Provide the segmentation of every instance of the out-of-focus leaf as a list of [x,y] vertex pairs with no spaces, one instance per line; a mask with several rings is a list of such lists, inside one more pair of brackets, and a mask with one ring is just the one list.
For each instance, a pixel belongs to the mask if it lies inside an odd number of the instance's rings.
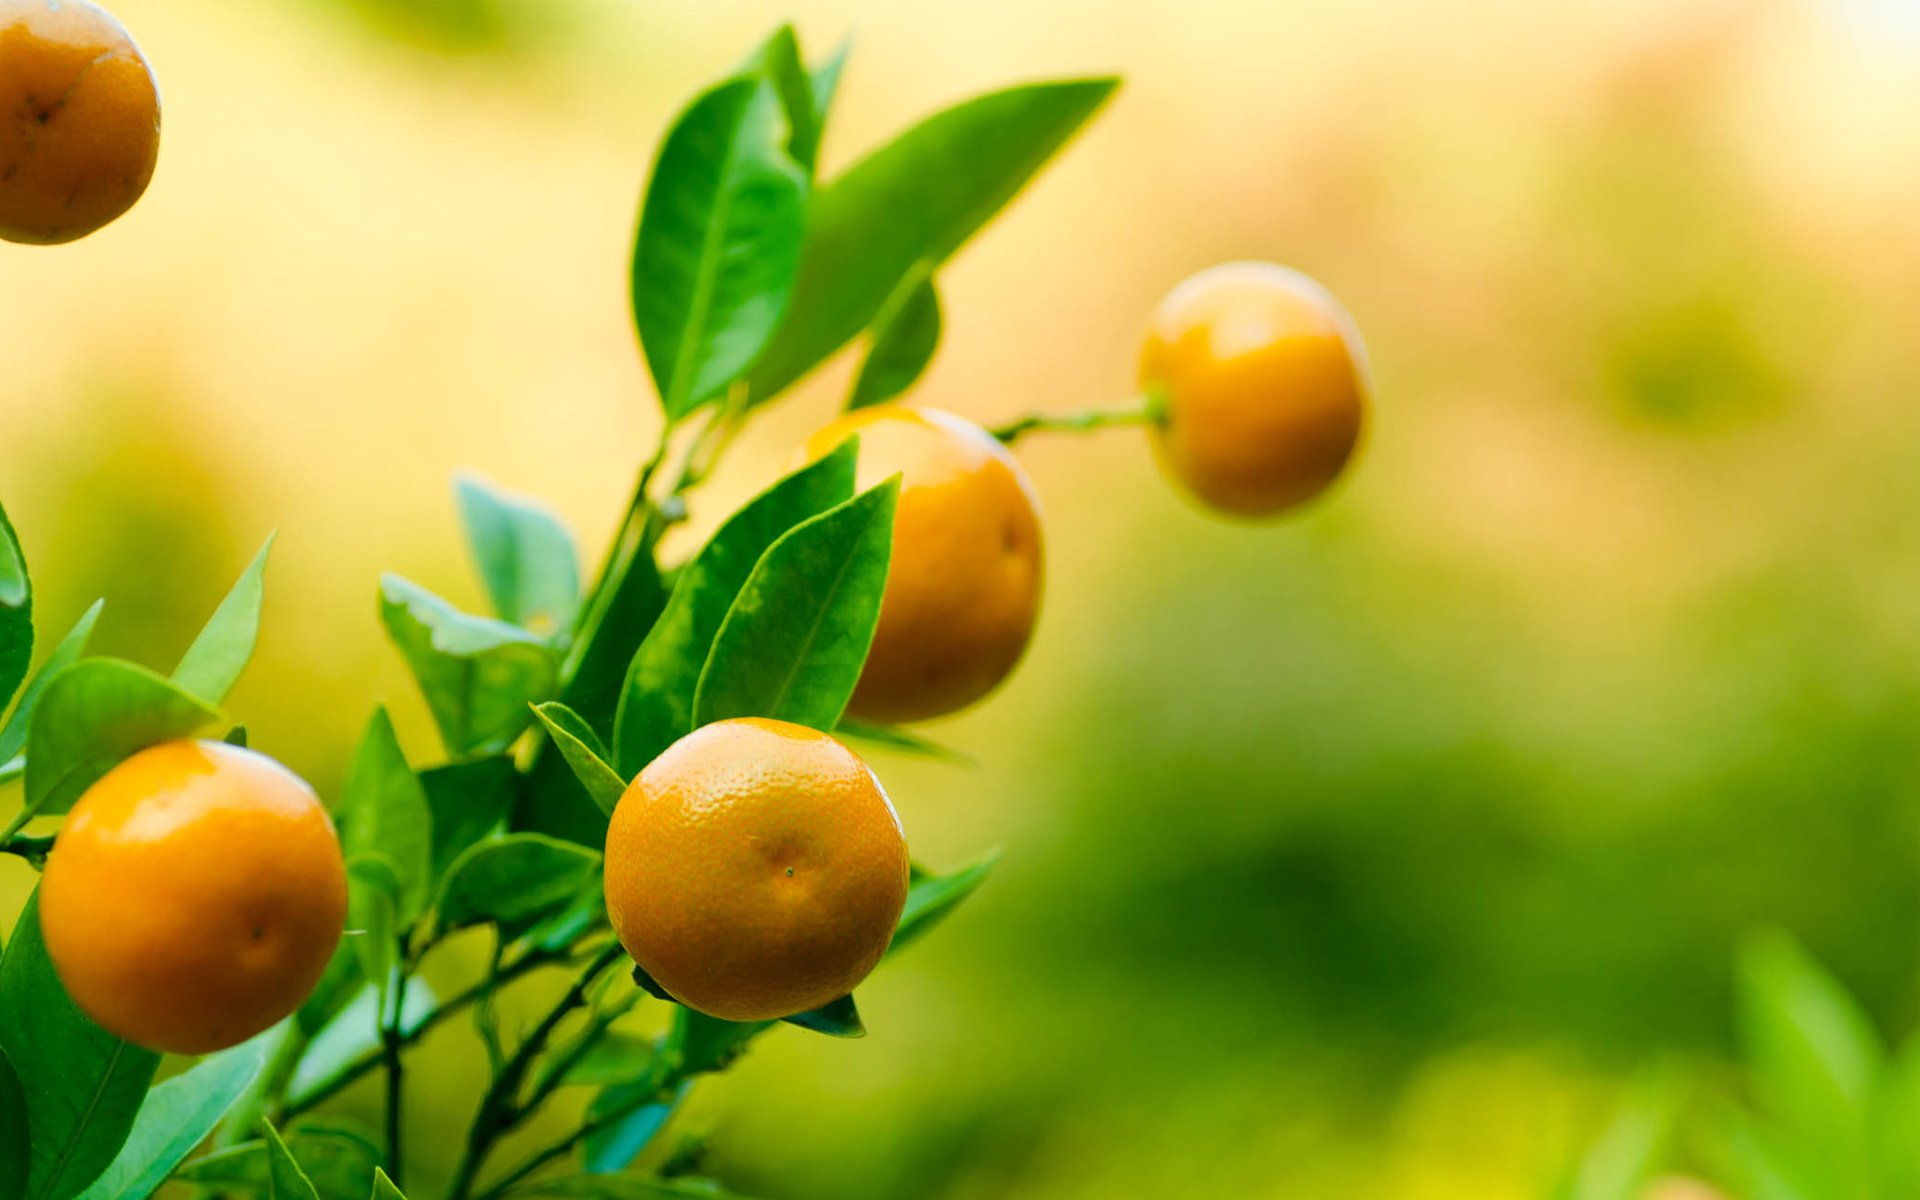
[[1847,992],[1794,943],[1781,934],[1753,938],[1740,955],[1740,1025],[1754,1084],[1765,1108],[1789,1130],[1804,1138],[1835,1166],[1863,1172],[1866,1158],[1865,1131],[1876,1081],[1887,1055],[1877,1033]]
[[404,924],[423,912],[432,893],[432,817],[421,781],[408,764],[386,708],[377,706],[362,736],[344,782],[340,809],[342,850],[348,862],[375,855],[389,862],[395,875],[395,920]]
[[397,964],[400,897],[402,886],[398,871],[390,858],[373,851],[347,860],[349,889],[346,939],[352,946],[359,963],[362,976],[384,996]]
[[294,1015],[299,1035],[311,1037],[327,1026],[342,1010],[365,981],[360,966],[360,957],[353,945],[354,939],[342,938],[321,979]]
[[746,1200],[737,1194],[726,1190],[714,1181],[680,1176],[666,1178],[588,1173],[545,1181],[530,1188],[524,1195],[569,1198],[581,1200]]
[[86,611],[62,640],[28,684],[0,732],[0,764],[12,760],[25,746],[32,716],[50,679],[75,662],[83,655],[104,604],[104,600],[96,600]]
[[902,727],[861,721],[843,716],[835,730],[835,736],[844,741],[856,741],[906,754],[936,759],[960,765],[974,765],[976,760],[969,754],[933,741]]
[[748,374],[751,401],[764,403],[868,328],[901,282],[922,263],[939,266],[1006,204],[1114,91],[1115,79],[1089,79],[1029,85],[986,94],[933,115],[867,156],[816,192],[808,206],[805,244],[788,316]]
[[822,64],[810,73],[810,86],[813,112],[822,140],[830,115],[841,77],[852,47],[851,38],[844,40]]
[[1830,1200],[1831,1196],[1847,1194],[1830,1190],[1818,1158],[1792,1143],[1790,1136],[1743,1119],[1735,1118],[1727,1136],[1728,1153],[1745,1200]]
[[1586,1153],[1565,1184],[1556,1191],[1556,1200],[1639,1200],[1648,1181],[1660,1164],[1659,1159],[1670,1136],[1673,1119],[1673,1093],[1671,1084],[1661,1077],[1642,1082],[1633,1098],[1613,1120],[1597,1143]]
[[778,110],[787,127],[786,145],[789,156],[810,179],[814,167],[822,130],[815,112],[812,82],[803,63],[796,33],[789,23],[778,28],[751,56],[742,72],[747,77],[761,76],[771,83],[779,101]]
[[33,649],[32,588],[23,553],[4,507],[0,505],[0,713],[4,712],[29,669]]
[[[300,1059],[287,1091],[296,1104],[341,1069],[380,1044],[382,1009],[379,989],[369,984],[358,989],[338,1014],[313,1037]],[[414,1034],[436,1008],[436,998],[426,979],[416,975],[409,977],[399,1026],[404,1034]]]
[[188,1071],[154,1086],[141,1104],[129,1136],[112,1162],[80,1195],[79,1200],[134,1200],[151,1195],[168,1176],[213,1130],[258,1075],[263,1059],[261,1043],[249,1042],[207,1058]]
[[508,923],[529,921],[565,905],[598,867],[600,855],[576,844],[536,834],[519,833],[475,844],[450,867],[435,906],[443,929],[454,929],[485,922]]
[[1920,1129],[1920,1038],[1910,1039],[1879,1079],[1872,1102],[1872,1116],[1869,1129],[1876,1180],[1876,1194],[1887,1196],[1920,1196],[1920,1139],[1914,1132]]
[[535,707],[535,712],[559,752],[582,786],[602,812],[610,816],[626,789],[627,783],[607,761],[607,752],[583,718],[557,701]]
[[222,703],[237,682],[253,654],[259,633],[264,597],[264,572],[276,535],[270,535],[183,656],[171,677],[178,686],[214,705]]
[[799,260],[808,193],[807,174],[788,152],[786,121],[769,119],[782,107],[778,87],[763,74],[727,80],[696,98],[677,120],[663,144],[644,202],[632,266],[632,302],[642,344],[669,420],[678,420],[721,392],[754,361],[785,314]]
[[503,755],[448,764],[418,772],[431,817],[432,841],[432,878],[443,879],[448,866],[468,847],[496,830],[511,812],[520,780],[512,759]]
[[41,937],[36,893],[28,899],[0,965],[0,1047],[13,1067],[26,1102],[32,1156],[25,1193],[26,1200],[71,1200],[112,1162],[129,1135],[161,1057],[99,1028],[78,1009],[60,982]]
[[550,510],[526,498],[507,494],[470,475],[456,480],[456,491],[469,547],[498,617],[545,639],[571,631],[578,614],[581,590],[577,553],[571,536]]
[[95,658],[78,661],[49,679],[34,712],[29,734],[30,755],[25,775],[26,810],[42,815],[65,813],[89,786],[131,754],[159,743],[194,735],[221,720],[218,711],[176,685],[141,666],[115,659]]
[[696,727],[732,717],[768,717],[830,731],[836,726],[856,685],[877,625],[888,570],[899,481],[898,476],[792,528],[767,550],[734,601],[716,637],[697,689],[694,710]]
[[624,1116],[588,1136],[583,1146],[583,1163],[589,1173],[614,1174],[624,1170],[647,1148],[675,1113],[690,1089],[690,1083],[684,1083],[664,1099],[631,1107],[657,1092],[659,1086],[649,1079],[637,1082],[617,1084],[602,1091],[589,1105],[586,1116],[588,1122],[631,1108]]
[[615,767],[629,778],[680,737],[693,731],[695,694],[714,639],[742,588],[772,544],[801,522],[824,513],[853,497],[858,446],[855,438],[816,461],[786,476],[735,513],[679,573],[672,597],[630,663],[615,729]]
[[947,875],[937,875],[926,872],[916,864],[913,868],[906,904],[889,948],[889,953],[897,952],[922,936],[980,887],[999,860],[999,851],[995,849],[971,864]]
[[643,1078],[653,1067],[658,1052],[652,1039],[614,1031],[610,1031],[601,1035],[590,1048],[570,1065],[562,1076],[562,1081],[569,1086],[591,1086],[602,1087],[633,1083]]
[[501,621],[460,612],[444,600],[391,573],[381,583],[381,614],[390,636],[408,662],[451,755],[461,757],[503,750],[532,720],[527,706],[550,698],[558,680],[558,656],[548,643],[523,629]]
[[930,270],[924,265],[909,273],[873,323],[870,346],[847,403],[849,410],[883,403],[906,391],[920,376],[932,359],[942,333],[942,317],[939,299]]

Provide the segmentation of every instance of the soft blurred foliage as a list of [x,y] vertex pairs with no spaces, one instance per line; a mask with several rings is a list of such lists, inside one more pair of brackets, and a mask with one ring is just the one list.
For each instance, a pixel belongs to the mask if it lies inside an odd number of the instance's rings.
[[[1353,482],[1304,518],[1263,528],[1221,524],[1176,499],[1131,431],[1023,447],[1049,509],[1051,595],[1031,660],[992,704],[932,732],[978,757],[973,769],[876,757],[923,859],[946,866],[1000,843],[1004,868],[974,906],[861,994],[873,1037],[853,1045],[782,1033],[699,1099],[682,1128],[713,1134],[712,1166],[742,1192],[804,1200],[1237,1195],[1495,1199],[1535,1195],[1641,1063],[1670,1059],[1715,1075],[1730,1042],[1731,946],[1756,924],[1791,929],[1894,1030],[1920,1021],[1914,916],[1920,911],[1920,356],[1920,20],[1903,0],[1266,3],[988,0],[962,5],[584,0],[116,0],[162,77],[167,129],[154,190],[127,220],[59,251],[0,246],[0,481],[55,626],[106,594],[100,648],[167,666],[269,528],[281,527],[262,653],[232,702],[256,740],[331,790],[371,702],[394,700],[415,757],[434,754],[431,729],[374,620],[374,577],[388,567],[472,603],[448,482],[463,467],[549,498],[591,544],[605,536],[657,424],[622,293],[635,197],[673,106],[789,15],[816,53],[857,33],[827,167],[942,102],[1014,78],[1118,70],[1129,84],[1086,139],[944,276],[950,333],[916,399],[986,419],[1108,402],[1127,393],[1143,313],[1175,279],[1220,258],[1274,258],[1315,273],[1346,299],[1371,342],[1378,418]],[[838,366],[760,423],[710,491],[701,521],[774,475],[847,384]],[[453,1148],[481,1070],[466,1029],[449,1029],[414,1076],[416,1146]],[[0,865],[3,912],[31,881],[18,862]]]

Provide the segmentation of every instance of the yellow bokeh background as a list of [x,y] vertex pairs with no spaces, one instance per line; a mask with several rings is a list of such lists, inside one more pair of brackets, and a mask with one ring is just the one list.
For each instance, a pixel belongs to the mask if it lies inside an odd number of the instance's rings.
[[[714,1134],[713,1170],[746,1194],[791,1197],[1347,1196],[1410,1199],[1534,1197],[1645,1061],[1715,1064],[1728,1052],[1727,956],[1748,927],[1783,923],[1808,941],[1896,1032],[1920,1012],[1913,929],[1920,885],[1912,732],[1920,700],[1920,19],[1895,0],[1262,3],[1030,0],[701,4],[686,0],[116,0],[160,77],[166,116],[159,174],[129,217],[69,248],[0,247],[0,493],[30,555],[46,631],[106,596],[98,648],[167,667],[268,530],[279,528],[261,652],[230,706],[261,746],[332,791],[371,704],[389,702],[417,761],[437,755],[430,723],[374,619],[374,580],[390,569],[476,608],[448,484],[463,469],[548,500],[596,557],[660,422],[625,309],[635,205],[659,137],[681,102],[789,17],[812,54],[855,39],[823,161],[828,174],[924,112],[1012,80],[1114,72],[1127,80],[1113,104],[1042,179],[941,274],[947,336],[915,399],[987,421],[1124,399],[1146,310],[1180,277],[1220,259],[1271,258],[1315,274],[1347,302],[1370,344],[1378,407],[1360,469],[1323,505],[1279,525],[1223,524],[1165,488],[1136,431],[1031,440],[1021,450],[1048,508],[1049,593],[1035,651],[989,705],[928,731],[978,760],[972,768],[876,757],[920,857],[947,866],[999,844],[1007,863],[979,901],[862,993],[872,1037],[847,1045],[783,1032],[703,1093],[681,1124]],[[695,532],[779,473],[848,385],[840,360],[759,420],[696,507]],[[482,1065],[463,1028],[432,1041],[413,1082],[424,1180],[445,1171]],[[0,912],[32,884],[22,863],[0,861]]]

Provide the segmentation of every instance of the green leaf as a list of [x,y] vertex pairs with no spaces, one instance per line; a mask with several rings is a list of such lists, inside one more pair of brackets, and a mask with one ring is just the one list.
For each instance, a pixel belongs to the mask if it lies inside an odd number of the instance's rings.
[[1840,1193],[1829,1185],[1818,1157],[1792,1141],[1780,1131],[1764,1127],[1743,1116],[1733,1116],[1726,1138],[1729,1159],[1742,1185],[1740,1193],[1745,1200],[1829,1200]]
[[826,512],[853,497],[858,448],[855,438],[779,481],[735,513],[680,572],[671,598],[633,657],[626,676],[614,735],[615,767],[629,779],[674,741],[695,729],[694,701],[702,670],[729,609],[769,547],[801,522]]
[[1785,935],[1773,934],[1754,938],[1744,949],[1740,961],[1740,1017],[1744,1043],[1756,1090],[1768,1112],[1819,1150],[1828,1162],[1856,1164],[1865,1156],[1864,1133],[1876,1080],[1885,1063],[1887,1051],[1852,997]]
[[36,893],[28,899],[0,965],[0,1048],[11,1062],[25,1096],[33,1154],[25,1195],[28,1200],[71,1200],[114,1159],[129,1134],[160,1059],[158,1054],[120,1039],[97,1026],[79,1010],[60,983],[41,936]]
[[921,263],[941,265],[1016,194],[1108,98],[1118,83],[1111,78],[1033,84],[983,95],[932,116],[874,152],[816,192],[808,206],[806,238],[789,314],[747,376],[751,401],[764,402],[800,378],[870,325],[900,284]]
[[390,863],[394,876],[395,919],[404,924],[423,912],[431,895],[432,819],[424,788],[406,760],[386,708],[377,706],[358,745],[343,785],[340,809],[342,851],[348,861],[376,854]]
[[81,659],[49,679],[31,720],[25,788],[27,810],[41,815],[65,813],[89,786],[127,757],[153,745],[195,735],[221,719],[218,711],[173,683],[138,665],[114,659]]
[[270,1200],[319,1200],[318,1193],[278,1133],[270,1123],[262,1123],[268,1161],[268,1185],[267,1194]]
[[1650,1078],[1639,1085],[1634,1097],[1609,1125],[1602,1137],[1582,1158],[1572,1175],[1555,1193],[1555,1200],[1640,1200],[1668,1142],[1674,1120],[1672,1086],[1664,1079]]
[[999,860],[999,850],[994,850],[968,866],[945,876],[931,874],[914,864],[907,900],[888,952],[898,952],[926,933],[980,887]]
[[185,690],[215,705],[223,702],[247,666],[258,640],[264,596],[264,572],[276,535],[271,534],[188,649],[173,673],[173,681]]
[[376,1167],[374,1180],[371,1194],[371,1200],[406,1200],[403,1194],[381,1168]]
[[442,879],[451,863],[470,846],[496,831],[512,810],[521,778],[510,756],[497,756],[441,765],[418,773],[430,815],[432,832],[431,875],[434,880]]
[[843,717],[834,730],[835,736],[844,741],[856,741],[906,754],[936,759],[960,765],[975,765],[976,761],[971,755],[931,740],[902,727],[862,721]]
[[321,979],[296,1012],[295,1019],[299,1034],[311,1038],[333,1021],[365,982],[360,965],[360,956],[354,945],[358,938],[343,938],[335,950]]
[[26,1196],[30,1163],[29,1122],[30,1117],[21,1083],[4,1050],[0,1048],[0,1200],[22,1200]]
[[0,730],[0,764],[12,760],[25,746],[32,716],[50,679],[82,657],[104,604],[104,600],[96,600],[56,647],[22,692],[12,714]]
[[256,1040],[205,1059],[189,1071],[164,1081],[147,1094],[128,1138],[110,1165],[80,1195],[79,1200],[126,1200],[152,1195],[171,1172],[206,1138],[258,1075],[263,1060],[262,1045]]
[[864,1037],[867,1031],[852,996],[848,995],[817,1009],[782,1018],[784,1022],[815,1032],[834,1037],[850,1039]]
[[1889,1069],[1882,1075],[1874,1096],[1869,1131],[1875,1166],[1876,1194],[1890,1196],[1920,1196],[1920,1140],[1913,1135],[1920,1126],[1920,1037],[1908,1040]]
[[825,62],[811,73],[810,84],[813,114],[822,140],[845,65],[850,53],[852,44],[850,38],[843,40]]
[[32,590],[24,556],[4,507],[0,507],[0,713],[4,711],[29,669],[33,650]]
[[[589,1173],[614,1174],[624,1170],[642,1153],[666,1125],[690,1091],[690,1083],[683,1083],[665,1100],[642,1104],[614,1122],[588,1136],[583,1147],[583,1164]],[[586,1116],[588,1121],[625,1109],[658,1091],[658,1085],[649,1079],[612,1086],[601,1092],[589,1105]]]
[[391,637],[407,661],[425,697],[450,754],[456,758],[503,750],[530,722],[527,705],[549,699],[557,684],[558,661],[552,646],[517,626],[460,612],[440,598],[391,573],[382,578],[380,612]]
[[[284,1144],[323,1200],[366,1200],[381,1155],[371,1139],[356,1131],[316,1121],[305,1121],[285,1132]],[[269,1185],[268,1147],[264,1141],[251,1141],[212,1153],[188,1164],[175,1173],[175,1181],[196,1186],[214,1195],[266,1196]]]
[[741,73],[749,78],[757,76],[770,81],[776,93],[788,133],[786,145],[788,154],[810,179],[815,164],[822,130],[816,116],[812,81],[803,64],[797,37],[792,25],[781,25],[751,56]]
[[679,420],[723,390],[755,360],[786,312],[798,265],[807,205],[807,174],[785,147],[786,121],[771,119],[781,109],[778,88],[764,76],[727,80],[701,95],[682,113],[663,144],[645,199],[632,264],[632,301],[643,348],[669,420]]
[[678,1005],[674,1011],[674,1021],[667,1038],[666,1053],[681,1064],[681,1070],[688,1076],[725,1070],[740,1056],[754,1037],[773,1026],[774,1022],[730,1022]]
[[552,702],[534,707],[536,715],[579,782],[602,812],[610,816],[626,789],[627,783],[607,762],[607,752],[597,736],[581,717],[563,704]]
[[397,963],[401,882],[398,870],[390,858],[374,851],[347,860],[348,888],[347,940],[351,943],[363,976],[384,1000]]
[[931,360],[942,333],[942,317],[940,304],[930,271],[923,266],[910,273],[873,323],[870,349],[862,365],[847,404],[848,410],[884,403],[908,389],[919,378]]
[[696,727],[725,718],[753,716],[780,719],[826,731],[834,729],[859,678],[877,623],[888,570],[899,481],[897,477],[795,527],[770,546],[729,610],[701,676],[694,707]]
[[530,500],[503,492],[470,475],[456,479],[456,490],[468,544],[498,617],[545,639],[570,632],[578,615],[581,592],[578,560],[573,540],[559,520],[546,508]]
[[530,833],[519,833],[480,843],[467,850],[450,868],[435,906],[442,929],[455,929],[479,923],[507,924],[528,921],[566,905],[598,866],[600,856],[577,844]]
[[651,1038],[611,1031],[602,1035],[581,1056],[568,1066],[561,1081],[568,1086],[591,1086],[600,1087],[634,1083],[642,1079],[653,1067],[658,1051]]
[[[297,1103],[330,1077],[380,1044],[383,1006],[379,988],[366,984],[353,993],[350,1001],[315,1035],[302,1055],[288,1088],[289,1099]],[[417,974],[409,978],[400,1023],[403,1034],[415,1034],[433,1013],[437,1003],[428,981]],[[364,1193],[366,1180],[363,1176],[354,1189]]]

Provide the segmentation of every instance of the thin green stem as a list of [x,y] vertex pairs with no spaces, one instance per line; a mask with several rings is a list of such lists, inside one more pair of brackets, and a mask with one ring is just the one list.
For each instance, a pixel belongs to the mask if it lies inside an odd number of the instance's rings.
[[382,1045],[386,1071],[386,1108],[387,1158],[392,1168],[392,1177],[396,1187],[405,1186],[399,1174],[405,1162],[403,1151],[403,1050],[405,1043],[403,1014],[410,975],[403,967],[394,988],[391,1009],[387,1015],[382,1031]]
[[640,1109],[664,1101],[687,1079],[679,1065],[664,1070],[657,1086],[636,1096],[626,1103],[582,1123],[577,1129],[536,1152],[504,1174],[489,1187],[476,1195],[472,1200],[497,1200],[523,1180],[569,1152],[575,1147],[592,1136],[623,1121]]
[[1126,404],[1109,408],[1098,408],[1063,414],[1030,414],[993,428],[988,431],[1002,443],[1011,444],[1028,433],[1046,431],[1079,433],[1117,426],[1156,424],[1164,420],[1164,403],[1156,392],[1145,393]]

